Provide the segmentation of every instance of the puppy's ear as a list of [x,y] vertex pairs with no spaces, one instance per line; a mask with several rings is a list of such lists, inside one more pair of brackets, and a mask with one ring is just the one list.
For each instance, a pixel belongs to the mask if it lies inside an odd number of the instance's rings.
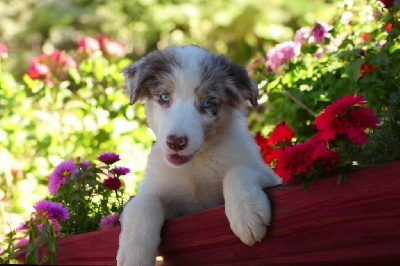
[[130,100],[129,104],[132,105],[139,99],[140,92],[139,81],[139,69],[143,62],[140,62],[143,60],[140,60],[134,64],[131,65],[126,67],[120,71],[124,76],[125,77],[126,89],[128,93],[130,96]]
[[229,67],[228,72],[229,70],[229,75],[232,79],[235,85],[238,89],[240,94],[244,99],[249,100],[252,105],[257,108],[258,106],[258,87],[256,83],[249,77],[247,70],[243,67],[231,61]]
[[154,51],[145,56],[135,63],[125,68],[121,72],[125,77],[127,90],[130,95],[130,105],[134,104],[138,100],[143,99],[147,97],[151,97],[151,91],[158,88],[165,80],[167,76],[170,76],[174,67],[179,66],[179,60],[173,55],[173,50],[165,49],[161,51]]

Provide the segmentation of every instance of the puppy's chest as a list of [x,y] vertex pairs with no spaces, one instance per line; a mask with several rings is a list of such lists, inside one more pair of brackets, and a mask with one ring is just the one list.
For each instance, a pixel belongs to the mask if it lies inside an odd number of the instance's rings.
[[181,177],[184,185],[180,187],[180,191],[176,195],[176,197],[170,198],[168,211],[170,212],[168,216],[174,217],[184,215],[220,205],[224,203],[222,184],[223,179],[226,172],[221,166],[217,167],[214,165],[204,165],[204,167],[192,171]]

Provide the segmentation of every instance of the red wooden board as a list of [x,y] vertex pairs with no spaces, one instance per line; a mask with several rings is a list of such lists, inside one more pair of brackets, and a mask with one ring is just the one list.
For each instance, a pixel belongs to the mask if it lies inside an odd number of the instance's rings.
[[[320,264],[343,264],[400,265],[400,162],[395,162],[386,165],[350,172],[345,183],[338,184],[338,177],[334,176],[310,183],[307,192],[299,185],[288,188],[274,188],[266,190],[272,203],[273,211],[272,225],[263,241],[251,247],[246,246],[231,232],[223,205],[196,213],[167,221],[162,231],[162,243],[159,250],[164,259],[164,263],[185,265],[198,264],[266,264],[270,265],[299,264],[309,265]],[[58,264],[114,265],[117,251],[120,228],[113,228],[94,232],[62,238],[58,242],[60,248],[57,260]]]

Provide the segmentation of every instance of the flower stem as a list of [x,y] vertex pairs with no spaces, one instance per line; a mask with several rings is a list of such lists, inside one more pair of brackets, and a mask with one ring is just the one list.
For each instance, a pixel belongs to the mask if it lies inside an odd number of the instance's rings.
[[291,94],[289,91],[285,90],[282,91],[286,94],[286,95],[302,108],[306,110],[308,112],[314,117],[315,117],[318,115],[314,112],[309,108],[302,102]]

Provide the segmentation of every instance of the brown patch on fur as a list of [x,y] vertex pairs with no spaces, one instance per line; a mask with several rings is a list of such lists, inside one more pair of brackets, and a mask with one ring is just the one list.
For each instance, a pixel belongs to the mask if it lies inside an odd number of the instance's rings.
[[173,52],[161,50],[163,51],[155,51],[150,53],[138,61],[134,64],[123,69],[122,72],[127,80],[128,88],[127,88],[130,93],[130,104],[134,104],[137,100],[152,96],[152,90],[157,89],[165,83],[169,76],[171,76],[173,68],[179,66],[180,62]]
[[213,90],[222,90],[227,103],[229,103],[232,107],[237,108],[242,105],[243,99],[250,101],[254,107],[258,106],[257,100],[258,94],[258,89],[256,84],[250,78],[245,68],[229,60],[226,56],[209,52],[211,54],[202,61],[202,70],[201,77],[203,84],[201,85]]

